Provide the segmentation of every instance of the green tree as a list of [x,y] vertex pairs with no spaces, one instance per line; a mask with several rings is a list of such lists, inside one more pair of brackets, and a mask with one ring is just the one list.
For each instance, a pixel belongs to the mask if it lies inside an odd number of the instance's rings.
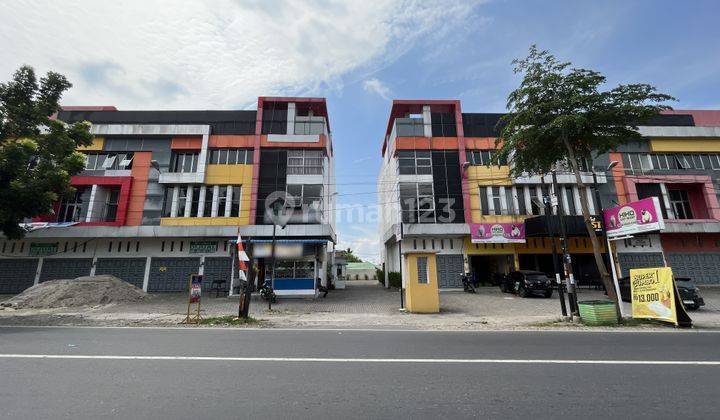
[[350,249],[352,248],[346,248],[348,249],[339,251],[346,259],[348,263],[354,263],[363,262],[363,260],[355,255],[354,255],[352,250]]
[[26,218],[48,214],[56,201],[65,194],[71,194],[70,177],[82,171],[84,164],[83,154],[76,151],[78,146],[89,145],[92,141],[88,123],[77,123],[69,125],[51,118],[60,108],[59,101],[63,93],[72,86],[63,75],[50,71],[38,81],[33,67],[23,66],[14,73],[12,80],[6,83],[0,83],[0,204],[0,228],[6,237],[13,239],[23,238],[25,231],[18,225]]
[[[642,139],[636,127],[656,116],[660,111],[671,108],[664,103],[675,99],[669,95],[658,93],[656,88],[647,84],[634,84],[620,85],[608,90],[602,90],[607,78],[596,71],[571,67],[571,63],[559,61],[547,51],[539,51],[533,44],[526,58],[513,61],[514,73],[523,75],[520,86],[509,94],[507,102],[509,113],[498,122],[502,132],[495,145],[501,148],[495,159],[505,159],[511,162],[512,174],[516,176],[525,173],[543,174],[555,169],[558,162],[564,162],[574,174],[577,186],[582,192],[584,187],[581,176],[580,162],[584,159],[592,163],[592,158],[616,149],[620,145]],[[592,245],[595,261],[609,297],[617,303],[617,298],[612,280],[605,267],[600,251],[600,244],[591,223],[586,194],[580,194],[581,209]]]

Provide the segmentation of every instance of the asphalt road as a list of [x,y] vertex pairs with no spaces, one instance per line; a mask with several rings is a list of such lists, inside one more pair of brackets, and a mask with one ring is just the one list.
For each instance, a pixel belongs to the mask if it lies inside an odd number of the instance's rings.
[[480,332],[293,330],[62,328],[0,328],[0,338],[0,417],[5,418],[220,418],[524,418],[599,417],[648,418],[716,418],[720,409],[720,333]]

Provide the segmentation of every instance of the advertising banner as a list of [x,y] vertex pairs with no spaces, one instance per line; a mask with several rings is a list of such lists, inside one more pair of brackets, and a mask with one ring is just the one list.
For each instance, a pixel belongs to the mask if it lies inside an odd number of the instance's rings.
[[667,267],[661,268],[637,269],[630,269],[630,281],[632,301],[632,314],[633,318],[646,318],[655,319],[672,323],[678,326],[676,291],[671,268]]
[[200,302],[201,297],[202,285],[202,281],[203,275],[192,275],[190,281],[189,298],[189,302],[192,303]]
[[604,222],[606,231],[609,238],[624,236],[663,230],[665,226],[659,201],[657,197],[650,197],[637,201],[628,203],[624,205],[612,207],[603,211]]
[[523,221],[518,223],[489,223],[469,224],[471,233],[471,237],[472,243],[525,243],[525,226]]

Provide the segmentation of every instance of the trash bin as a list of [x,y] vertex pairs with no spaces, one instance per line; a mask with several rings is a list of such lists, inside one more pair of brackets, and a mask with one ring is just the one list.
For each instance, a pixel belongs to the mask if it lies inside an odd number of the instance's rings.
[[582,322],[587,325],[617,325],[618,321],[616,309],[614,302],[606,300],[591,300],[578,302],[579,311]]

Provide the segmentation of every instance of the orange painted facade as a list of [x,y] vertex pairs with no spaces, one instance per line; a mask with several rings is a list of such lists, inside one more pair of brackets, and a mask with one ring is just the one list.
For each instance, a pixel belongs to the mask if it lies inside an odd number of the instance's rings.
[[208,145],[209,148],[254,148],[255,142],[255,135],[210,135]]
[[202,143],[202,136],[179,136],[173,138],[171,144],[171,149],[176,150],[197,150],[201,149]]
[[133,166],[131,171],[131,175],[133,180],[128,206],[126,222],[127,226],[138,226],[142,224],[142,220],[149,175],[151,168],[150,162],[152,158],[152,152],[135,152],[133,160]]

